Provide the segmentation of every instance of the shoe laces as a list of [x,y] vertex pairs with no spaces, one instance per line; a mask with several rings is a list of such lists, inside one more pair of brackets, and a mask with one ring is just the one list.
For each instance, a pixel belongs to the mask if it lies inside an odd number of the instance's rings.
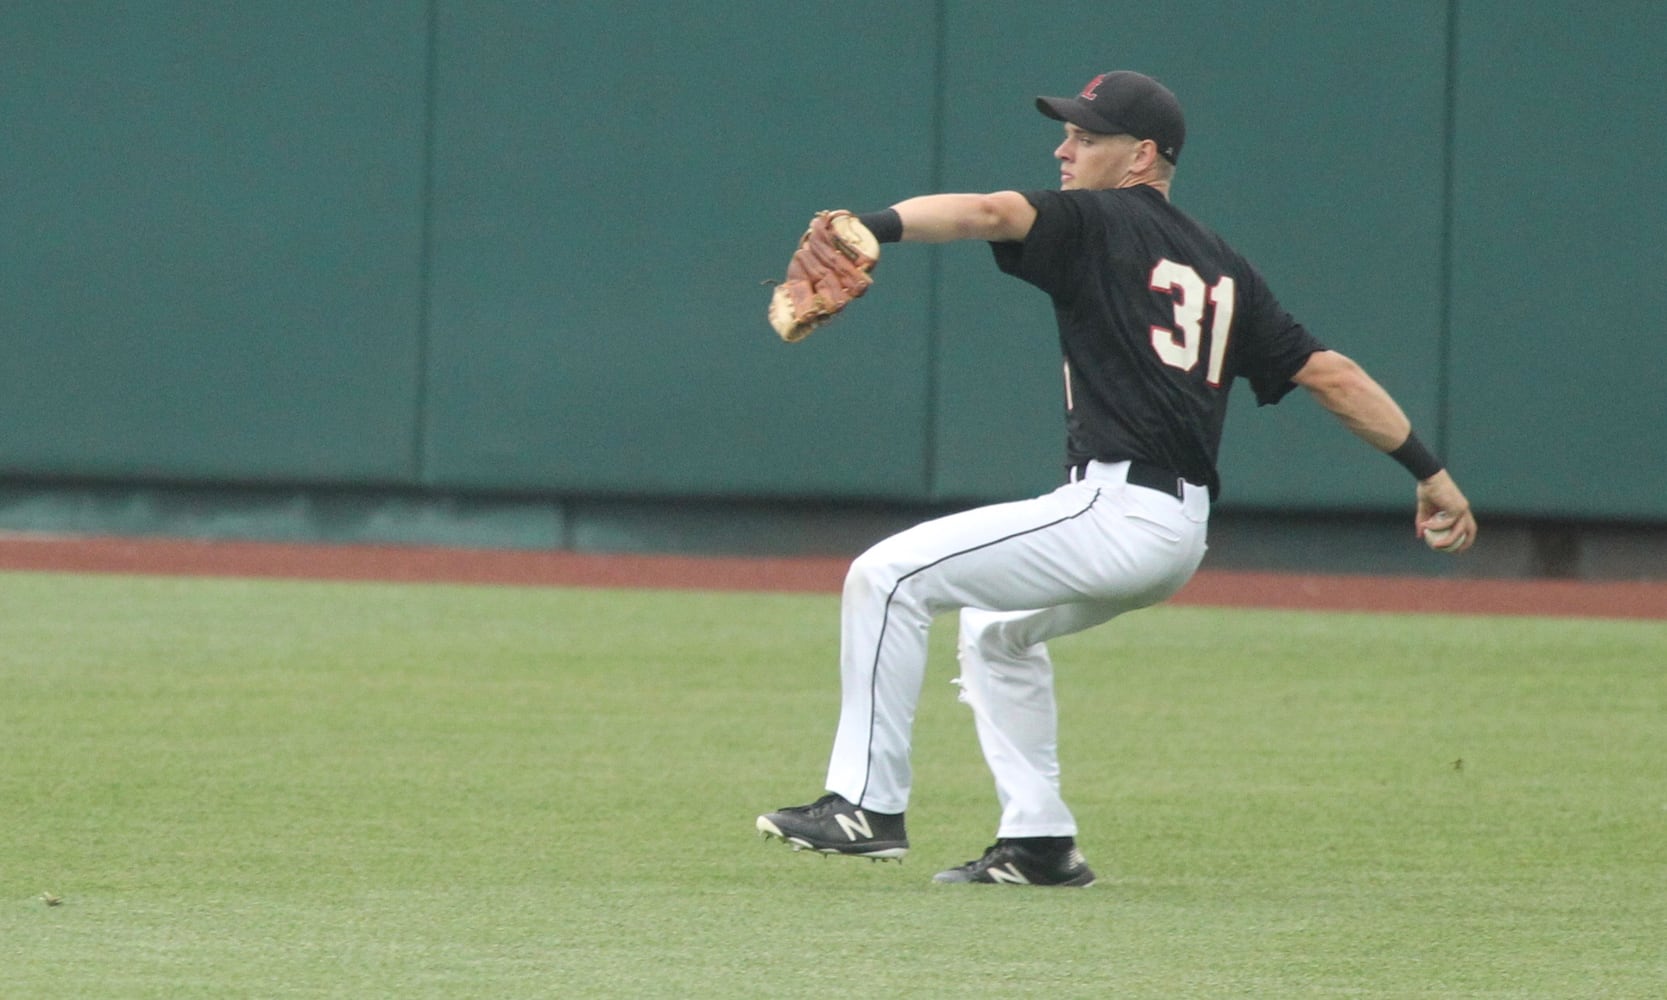
[[1058,865],[1069,867],[1082,861],[1080,853],[1074,845],[1055,854],[1037,850],[1014,838],[1000,838],[986,850],[981,857],[959,867],[970,870],[979,866],[988,866],[1005,861],[1023,862],[1038,865]]
[[840,802],[844,801],[838,793],[829,793],[811,803],[804,805],[782,807],[779,812],[801,813],[808,816],[820,816],[834,809]]
[[994,844],[988,847],[981,856],[958,866],[957,870],[973,871],[982,866],[986,866],[998,860],[1009,858],[1015,849],[1011,844],[1004,840],[999,840]]

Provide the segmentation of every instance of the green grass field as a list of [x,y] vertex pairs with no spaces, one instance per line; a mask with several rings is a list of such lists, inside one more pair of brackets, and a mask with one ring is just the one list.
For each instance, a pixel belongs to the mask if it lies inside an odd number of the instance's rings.
[[940,626],[918,724],[911,857],[902,866],[800,855],[753,835],[755,813],[817,796],[837,710],[835,597],[0,574],[0,997],[467,997],[1649,997],[1667,996],[1667,623],[1311,614],[1158,608],[1057,643],[1067,788],[1101,883],[1084,891],[934,886],[931,873],[977,855],[992,837],[996,810],[966,709],[954,701],[951,629]]

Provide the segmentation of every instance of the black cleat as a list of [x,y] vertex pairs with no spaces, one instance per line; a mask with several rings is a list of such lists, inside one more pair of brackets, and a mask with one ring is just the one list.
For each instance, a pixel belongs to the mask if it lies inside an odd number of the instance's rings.
[[1021,839],[1000,839],[980,858],[936,874],[933,881],[944,883],[1002,884],[1071,887],[1087,887],[1094,883],[1095,875],[1087,865],[1081,852],[1073,844],[1061,850],[1041,851],[1029,846]]
[[838,794],[831,793],[808,805],[784,808],[758,817],[756,827],[765,836],[781,839],[797,850],[808,849],[823,853],[865,857],[875,860],[901,859],[909,850],[903,814],[884,814],[862,809]]

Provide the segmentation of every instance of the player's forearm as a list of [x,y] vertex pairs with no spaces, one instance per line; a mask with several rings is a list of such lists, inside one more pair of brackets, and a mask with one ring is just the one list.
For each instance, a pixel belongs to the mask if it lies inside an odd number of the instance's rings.
[[1381,451],[1391,452],[1403,444],[1412,430],[1410,421],[1395,400],[1359,366],[1349,359],[1335,352],[1326,351],[1315,354],[1296,377],[1296,381],[1311,393],[1320,404],[1335,416],[1354,434]]
[[892,206],[903,222],[903,241],[938,243],[966,239],[997,241],[1024,239],[1035,217],[1034,208],[1018,193],[1009,191],[990,194],[934,194],[909,199]]

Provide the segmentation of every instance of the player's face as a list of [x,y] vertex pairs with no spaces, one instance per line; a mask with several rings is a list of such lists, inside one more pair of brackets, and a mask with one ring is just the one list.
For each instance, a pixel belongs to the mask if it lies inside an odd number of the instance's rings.
[[1062,190],[1099,190],[1120,187],[1132,171],[1140,142],[1129,136],[1090,132],[1066,122],[1064,140],[1053,153],[1060,162]]

